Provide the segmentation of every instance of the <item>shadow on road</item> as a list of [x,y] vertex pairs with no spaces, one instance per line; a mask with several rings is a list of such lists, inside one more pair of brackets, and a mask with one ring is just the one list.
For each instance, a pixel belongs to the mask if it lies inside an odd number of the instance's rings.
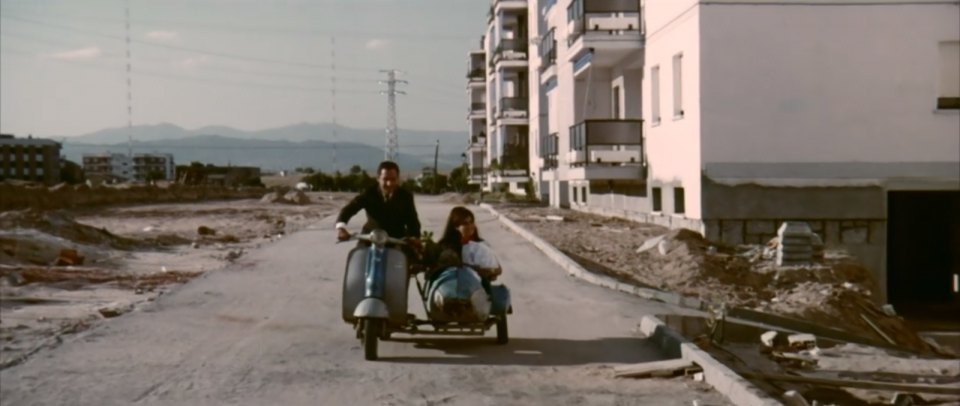
[[392,357],[389,353],[381,354],[381,360],[389,362],[460,365],[508,365],[531,366],[556,366],[581,365],[595,363],[635,363],[658,360],[663,358],[656,345],[646,339],[625,337],[584,340],[541,338],[512,338],[507,345],[496,345],[492,337],[477,338],[403,337],[390,340],[394,342],[412,344],[418,349],[435,350],[442,353],[435,356]]

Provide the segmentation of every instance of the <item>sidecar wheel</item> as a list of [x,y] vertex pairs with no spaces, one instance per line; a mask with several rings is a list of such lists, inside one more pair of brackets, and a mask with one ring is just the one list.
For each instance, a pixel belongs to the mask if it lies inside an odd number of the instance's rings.
[[506,315],[502,315],[496,322],[496,326],[497,334],[496,343],[502,345],[507,344],[509,340],[507,319]]
[[369,361],[374,361],[378,359],[378,343],[383,327],[383,320],[375,319],[366,319],[363,324],[364,328],[362,341],[363,341],[365,359]]

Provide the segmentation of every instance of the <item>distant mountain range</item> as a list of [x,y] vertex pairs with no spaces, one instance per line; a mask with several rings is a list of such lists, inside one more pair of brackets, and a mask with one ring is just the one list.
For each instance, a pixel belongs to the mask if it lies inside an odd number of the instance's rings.
[[[379,129],[359,129],[337,126],[335,138],[333,125],[325,123],[317,124],[303,123],[284,127],[253,131],[247,131],[221,126],[211,126],[190,130],[171,124],[137,126],[132,128],[134,153],[160,152],[173,154],[176,164],[188,164],[194,161],[219,165],[258,166],[267,172],[307,166],[326,172],[333,172],[335,155],[338,168],[346,173],[352,165],[358,165],[372,173],[384,156],[385,133]],[[400,149],[398,162],[404,174],[419,173],[425,167],[433,167],[435,146],[439,139],[438,167],[445,172],[463,163],[461,154],[467,147],[466,132],[405,130],[400,129],[398,138]],[[84,153],[118,152],[126,153],[128,134],[127,128],[111,128],[92,133],[63,139],[63,153],[69,160],[80,163]]]

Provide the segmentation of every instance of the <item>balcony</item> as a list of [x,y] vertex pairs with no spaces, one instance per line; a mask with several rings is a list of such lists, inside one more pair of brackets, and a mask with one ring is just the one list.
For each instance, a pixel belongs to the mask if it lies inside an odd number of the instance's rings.
[[558,146],[559,138],[558,133],[551,133],[551,134],[540,136],[540,148],[539,155],[543,161],[542,170],[556,169],[558,166]]
[[528,49],[528,42],[526,38],[518,39],[504,39],[498,44],[490,61],[490,67],[494,67],[498,64],[503,63],[505,67],[526,68],[527,55]]
[[[570,48],[570,62],[580,59],[586,51],[595,54],[592,61],[593,66],[609,67],[624,60],[632,61],[639,58],[625,58],[643,47],[642,9],[639,0],[576,0],[567,7],[568,25],[568,44]],[[634,63],[638,66],[629,66],[628,68],[642,68],[642,61]]]
[[526,124],[526,120],[528,116],[528,99],[525,97],[506,97],[501,99],[495,114],[498,119],[522,119],[522,124]]
[[586,120],[570,127],[570,166],[600,165],[613,166],[628,164],[640,164],[642,160],[642,120],[593,119],[595,120]]
[[482,67],[475,67],[469,70],[466,76],[470,82],[485,82],[486,76],[486,68]]
[[479,151],[484,149],[486,141],[485,137],[486,137],[485,133],[481,132],[470,137],[470,144],[467,150],[474,151]]
[[543,73],[549,68],[555,65],[557,52],[556,47],[557,43],[555,37],[555,29],[551,28],[542,38],[539,46],[541,61],[540,72]]
[[468,112],[468,119],[482,119],[486,117],[486,103],[482,102],[471,102]]
[[500,12],[508,12],[527,11],[527,0],[491,0],[491,7],[489,13],[494,16]]
[[529,175],[529,157],[525,145],[518,151],[512,152],[508,151],[498,160],[494,160],[491,164],[491,172],[499,176],[503,182],[507,180],[502,178],[527,178]]

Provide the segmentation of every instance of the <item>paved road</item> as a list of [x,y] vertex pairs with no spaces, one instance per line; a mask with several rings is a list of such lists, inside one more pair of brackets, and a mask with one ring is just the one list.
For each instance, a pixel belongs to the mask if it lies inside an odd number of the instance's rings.
[[[235,266],[207,275],[128,315],[102,322],[90,330],[69,338],[60,347],[39,353],[25,363],[0,372],[0,401],[3,405],[222,404],[263,405],[578,405],[582,404],[653,405],[727,404],[721,395],[682,378],[667,380],[624,380],[612,378],[612,366],[661,359],[655,348],[633,334],[642,316],[671,310],[665,306],[571,280],[529,243],[504,228],[484,211],[476,210],[481,235],[488,239],[502,260],[506,274],[501,278],[513,291],[515,312],[510,321],[511,342],[505,346],[493,345],[493,330],[484,337],[403,337],[380,345],[381,362],[366,362],[351,328],[340,319],[340,292],[347,245],[334,245],[333,218],[241,258]],[[417,198],[425,228],[440,231],[450,205],[431,198]],[[422,316],[422,306],[411,307]],[[359,217],[350,224],[359,227]]]

